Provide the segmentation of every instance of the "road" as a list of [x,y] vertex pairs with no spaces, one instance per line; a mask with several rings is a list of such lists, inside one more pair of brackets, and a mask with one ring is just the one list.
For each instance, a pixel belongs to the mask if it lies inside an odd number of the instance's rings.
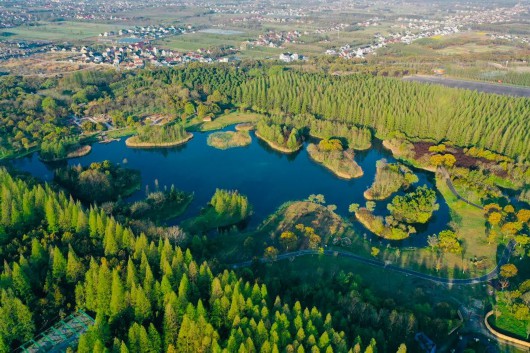
[[448,172],[445,168],[441,167],[440,169],[443,176],[446,181],[446,183],[450,190],[457,198],[470,205],[482,210],[483,208],[482,206],[474,203],[468,200],[459,194],[455,188]]
[[403,80],[424,83],[437,84],[455,88],[460,88],[479,91],[479,92],[490,93],[519,97],[530,97],[530,87],[515,86],[503,84],[491,83],[449,78],[445,77],[431,76],[416,75],[414,76],[408,76],[403,78]]
[[[376,259],[368,258],[348,252],[337,250],[324,250],[323,255],[327,256],[342,257],[351,259],[360,263],[385,269],[422,279],[445,285],[472,285],[490,281],[498,276],[499,268],[503,265],[507,263],[515,247],[516,243],[512,240],[508,245],[504,251],[495,268],[487,274],[479,277],[464,279],[453,279],[435,276],[386,263]],[[278,255],[274,261],[277,261],[310,255],[317,255],[322,253],[316,250],[301,250],[294,252],[286,253]],[[230,265],[233,269],[247,267],[251,265],[253,261],[248,261]],[[263,263],[269,262],[271,260],[264,258],[258,260]]]

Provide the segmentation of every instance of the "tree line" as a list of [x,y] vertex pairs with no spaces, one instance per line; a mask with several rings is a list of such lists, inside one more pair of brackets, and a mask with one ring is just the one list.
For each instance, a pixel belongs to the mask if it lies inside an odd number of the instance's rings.
[[[530,155],[530,126],[526,121],[530,113],[530,99],[494,95],[365,75],[335,76],[322,73],[305,73],[281,67],[275,70],[264,67],[242,67],[190,65],[182,68],[160,68],[127,73],[92,73],[85,78],[83,74],[53,79],[21,80],[8,76],[0,79],[2,104],[0,144],[4,155],[38,146],[45,140],[72,135],[76,129],[67,122],[66,116],[70,113],[90,115],[101,114],[115,115],[122,125],[134,125],[139,116],[162,114],[185,118],[193,114],[204,116],[234,107],[285,117],[302,115],[308,117],[314,133],[326,137],[331,134],[348,139],[354,148],[365,148],[368,144],[368,131],[372,130],[380,137],[389,137],[395,132],[401,132],[410,138],[443,141],[463,147],[475,146],[513,157],[527,159]],[[71,92],[58,99],[50,97],[48,92]],[[90,93],[84,92],[85,81],[92,87]]]
[[231,271],[226,270],[215,273],[206,262],[198,263],[189,251],[173,245],[168,238],[150,239],[143,234],[137,235],[97,207],[86,208],[63,193],[56,193],[47,185],[32,184],[13,177],[3,168],[0,172],[0,232],[1,236],[0,311],[3,319],[0,325],[0,352],[7,352],[28,340],[55,320],[79,307],[95,317],[95,324],[79,338],[78,352],[282,352],[377,352],[377,344],[374,339],[367,344],[353,341],[342,332],[335,329],[331,315],[320,312],[316,307],[308,308],[298,303],[291,305],[284,303],[279,296],[270,298],[266,285],[244,280]]

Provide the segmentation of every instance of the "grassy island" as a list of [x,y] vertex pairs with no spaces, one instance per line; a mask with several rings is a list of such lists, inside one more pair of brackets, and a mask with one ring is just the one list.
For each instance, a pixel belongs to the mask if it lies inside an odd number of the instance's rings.
[[90,145],[83,145],[72,151],[67,154],[67,158],[76,158],[81,157],[87,155],[91,152],[92,148]]
[[216,132],[209,135],[207,141],[208,145],[218,149],[222,149],[222,150],[236,147],[240,147],[249,145],[252,141],[250,135],[248,131],[229,131],[225,132]]
[[376,163],[376,174],[374,182],[369,189],[364,192],[364,197],[368,200],[384,200],[403,187],[407,188],[412,184],[418,182],[418,177],[408,168],[403,165],[397,163],[391,164],[387,163],[384,158]]
[[303,145],[301,136],[296,128],[290,128],[286,126],[273,123],[262,120],[258,123],[255,134],[259,138],[267,143],[272,148],[284,153],[293,153],[301,149]]
[[307,150],[310,157],[315,161],[330,170],[339,177],[346,179],[351,179],[361,177],[363,174],[361,167],[355,162],[353,150],[345,150],[345,152],[339,139],[331,139],[329,140],[322,140],[318,145],[314,144],[309,144]]
[[136,219],[144,219],[146,218],[156,222],[162,222],[179,216],[185,211],[193,199],[193,193],[188,193],[178,190],[172,185],[169,190],[156,190],[148,193],[147,197],[143,200],[135,202],[129,205],[125,211],[126,215]]
[[392,222],[392,224],[388,223],[384,218],[380,216],[376,216],[369,210],[365,208],[360,208],[355,214],[357,220],[370,231],[380,237],[391,240],[402,240],[408,238],[410,234],[415,233],[415,228],[410,226],[405,226],[405,225]]
[[182,125],[166,125],[162,126],[145,126],[138,131],[138,135],[131,137],[126,140],[126,144],[128,147],[143,148],[160,147],[164,148],[169,147],[173,147],[184,144],[193,138],[193,134],[187,132]]
[[203,233],[213,229],[234,225],[239,223],[248,218],[252,212],[252,208],[246,196],[240,194],[236,191],[230,191],[217,189],[215,193],[206,207],[202,209],[201,214],[197,217],[186,220],[182,223],[182,227],[192,234]]

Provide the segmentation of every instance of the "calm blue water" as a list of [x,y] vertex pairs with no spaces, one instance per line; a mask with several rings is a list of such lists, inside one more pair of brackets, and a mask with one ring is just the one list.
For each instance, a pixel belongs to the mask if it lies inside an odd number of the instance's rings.
[[[193,216],[209,201],[216,188],[236,190],[248,196],[250,202],[253,206],[254,212],[247,227],[255,227],[268,215],[272,213],[283,203],[290,200],[299,200],[307,198],[311,194],[324,194],[327,204],[337,204],[337,213],[348,217],[348,207],[351,203],[366,204],[362,194],[374,180],[377,159],[385,158],[390,162],[395,161],[389,153],[381,147],[379,142],[375,141],[375,146],[368,151],[356,153],[356,160],[365,172],[363,177],[348,181],[337,178],[331,172],[310,160],[305,149],[293,155],[287,155],[274,151],[253,135],[252,144],[246,147],[220,150],[208,146],[206,142],[209,133],[194,133],[195,137],[184,146],[173,149],[130,149],[125,146],[124,140],[107,144],[94,144],[91,154],[83,157],[69,160],[70,165],[79,164],[86,165],[96,161],[109,160],[116,163],[121,163],[126,159],[128,168],[141,170],[143,188],[131,196],[129,200],[137,200],[145,197],[145,185],[153,189],[155,178],[161,186],[174,184],[176,188],[194,193],[195,197],[187,212],[180,219]],[[449,220],[449,210],[443,198],[439,195],[440,208],[430,223],[409,239],[393,244],[403,246],[422,246],[426,244],[426,236],[444,230]],[[41,179],[49,181],[53,179],[53,167],[39,161],[38,156],[34,155],[13,161],[13,166],[20,170],[26,171]],[[419,177],[418,186],[426,184],[433,188],[433,175],[422,171],[416,171]],[[377,203],[376,213],[387,214],[386,207],[388,200]],[[358,224],[359,234],[370,233]],[[170,223],[177,223],[179,219]]]

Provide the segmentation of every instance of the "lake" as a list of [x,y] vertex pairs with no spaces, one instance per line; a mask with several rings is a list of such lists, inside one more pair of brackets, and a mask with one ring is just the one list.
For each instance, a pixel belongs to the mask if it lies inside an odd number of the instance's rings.
[[[93,162],[107,160],[121,164],[126,159],[126,167],[141,170],[143,188],[131,196],[128,200],[132,201],[144,198],[146,185],[153,191],[155,179],[161,186],[174,184],[176,188],[189,192],[194,192],[195,197],[185,214],[169,223],[174,224],[185,218],[196,215],[207,203],[217,188],[236,190],[248,196],[255,212],[246,226],[253,228],[286,201],[306,199],[310,194],[324,194],[327,204],[337,205],[336,213],[348,217],[348,208],[351,203],[366,204],[362,194],[372,183],[375,177],[376,163],[379,159],[385,158],[390,162],[396,162],[392,155],[382,147],[380,141],[374,139],[374,146],[370,150],[356,153],[355,159],[364,171],[363,177],[349,181],[341,179],[310,159],[305,149],[291,155],[286,155],[273,150],[252,134],[252,142],[249,146],[224,150],[219,150],[207,145],[206,140],[210,132],[203,133],[195,132],[192,140],[183,146],[171,149],[132,149],[125,146],[125,140],[104,144],[98,143],[93,145],[92,152],[86,156],[68,160],[68,164],[73,165],[78,164],[87,165]],[[425,246],[427,236],[444,230],[449,220],[449,208],[439,193],[438,200],[440,207],[429,224],[418,228],[418,233],[405,240],[389,242],[397,246]],[[12,161],[14,168],[28,172],[43,180],[49,181],[53,180],[53,166],[42,163],[36,154],[27,157]],[[434,174],[420,170],[415,170],[419,178],[417,186],[426,185],[434,188]],[[387,214],[386,205],[390,200],[377,202],[376,214]],[[355,221],[358,233],[380,241],[379,237],[373,236]]]

